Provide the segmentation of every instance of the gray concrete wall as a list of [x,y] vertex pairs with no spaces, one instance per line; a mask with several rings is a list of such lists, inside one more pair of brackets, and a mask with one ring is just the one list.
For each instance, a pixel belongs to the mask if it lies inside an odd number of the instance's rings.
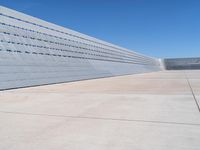
[[4,7],[0,6],[0,90],[14,88],[38,85],[73,81],[96,78],[115,76],[129,74],[149,72],[161,70],[159,60],[126,49],[106,42],[66,28],[61,27],[56,25],[24,14]]
[[195,57],[197,58],[178,58],[168,59],[164,59],[165,69],[168,70],[184,70],[188,69],[191,70],[196,69],[200,69],[200,57]]

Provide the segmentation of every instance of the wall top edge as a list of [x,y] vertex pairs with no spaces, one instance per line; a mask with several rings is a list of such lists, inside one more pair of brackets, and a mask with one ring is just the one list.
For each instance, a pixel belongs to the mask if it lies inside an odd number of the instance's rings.
[[90,36],[73,30],[65,27],[63,27],[59,25],[57,25],[53,23],[48,22],[38,18],[25,14],[21,12],[16,11],[12,9],[5,7],[1,5],[0,6],[0,13],[4,13],[11,16],[19,17],[21,19],[25,19],[27,20],[35,23],[36,22],[40,24],[52,27],[57,29],[60,30],[67,32],[71,34],[78,35],[85,38],[101,43],[109,46],[114,46],[112,47],[118,48],[124,51],[130,52],[135,54],[140,55],[144,57],[150,58],[155,60],[159,60],[158,59],[150,56],[147,56],[143,54],[136,52],[135,51],[124,48],[111,43],[98,39]]

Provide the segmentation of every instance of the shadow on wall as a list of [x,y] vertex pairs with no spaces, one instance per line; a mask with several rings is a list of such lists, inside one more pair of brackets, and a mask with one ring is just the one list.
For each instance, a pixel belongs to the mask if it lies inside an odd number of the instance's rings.
[[194,58],[174,58],[164,59],[164,62],[163,60],[165,67],[165,69],[168,70],[191,70],[200,69],[200,57],[196,57]]

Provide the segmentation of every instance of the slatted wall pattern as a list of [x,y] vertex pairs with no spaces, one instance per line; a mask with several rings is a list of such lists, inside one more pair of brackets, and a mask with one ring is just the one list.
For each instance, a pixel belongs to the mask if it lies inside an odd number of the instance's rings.
[[145,56],[94,38],[47,22],[15,11],[4,7],[0,6],[0,90],[14,88],[30,86],[65,82],[104,77],[147,72],[156,71],[160,70],[160,64],[157,59]]

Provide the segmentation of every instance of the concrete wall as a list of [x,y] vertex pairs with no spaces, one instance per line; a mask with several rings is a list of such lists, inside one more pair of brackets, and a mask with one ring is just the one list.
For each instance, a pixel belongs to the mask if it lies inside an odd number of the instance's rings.
[[200,69],[200,57],[196,57],[198,58],[178,58],[168,59],[164,59],[165,69],[168,70],[182,70],[191,69],[189,70],[194,69]]
[[38,85],[56,83],[65,82],[88,79],[105,77],[129,74],[149,72],[160,70],[160,64],[158,60],[154,58],[146,56],[106,42],[56,25],[15,11],[4,7],[0,6],[0,90],[14,88]]

